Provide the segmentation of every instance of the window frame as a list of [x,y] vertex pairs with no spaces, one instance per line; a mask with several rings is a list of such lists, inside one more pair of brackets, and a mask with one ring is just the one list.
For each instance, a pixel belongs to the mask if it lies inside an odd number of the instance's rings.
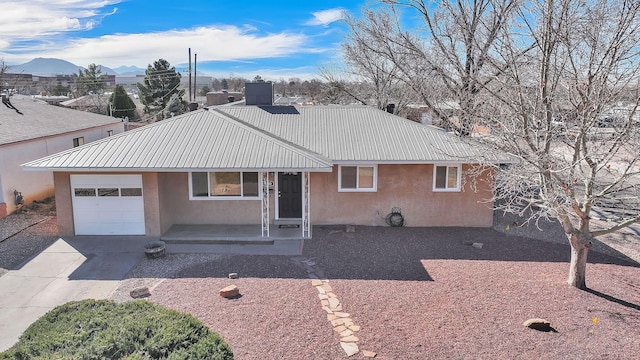
[[[433,179],[432,188],[433,192],[461,192],[462,190],[461,179],[462,181],[462,164],[457,164],[450,163],[446,164],[433,164]],[[438,167],[446,167],[445,180],[445,188],[438,188],[436,183],[437,181],[437,171]],[[456,187],[448,187],[449,169],[452,168],[457,168]]]
[[80,137],[73,138],[73,148],[81,146],[85,144],[85,141],[84,136],[80,136]]
[[[262,173],[263,172],[249,171],[188,171],[189,193],[189,200],[203,200],[207,201],[211,200],[215,201],[228,200],[261,200],[263,195],[263,189],[261,185]],[[240,179],[240,189],[242,193],[240,196],[229,196],[211,195],[211,173],[239,173]],[[193,173],[207,173],[207,196],[193,196]],[[244,196],[244,173],[257,173],[258,179],[258,196]]]
[[[338,192],[377,192],[378,178],[378,164],[340,164],[338,167]],[[356,167],[356,188],[343,188],[342,183],[342,171],[343,167]],[[372,188],[361,188],[359,183],[360,179],[360,168],[373,168],[373,184]]]

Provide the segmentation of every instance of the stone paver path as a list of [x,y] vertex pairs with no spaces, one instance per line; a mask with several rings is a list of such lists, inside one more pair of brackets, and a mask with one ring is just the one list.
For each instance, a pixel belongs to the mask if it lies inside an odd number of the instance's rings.
[[[348,357],[352,356],[360,352],[358,341],[357,333],[361,330],[360,326],[356,325],[352,319],[350,314],[343,311],[341,302],[333,290],[325,276],[323,271],[318,268],[316,263],[312,260],[304,257],[296,257],[292,259],[297,265],[305,268],[311,281],[311,286],[317,290],[321,308],[327,315],[327,319],[340,339],[340,345]],[[365,350],[361,353],[366,357],[374,358],[377,354],[374,352]]]

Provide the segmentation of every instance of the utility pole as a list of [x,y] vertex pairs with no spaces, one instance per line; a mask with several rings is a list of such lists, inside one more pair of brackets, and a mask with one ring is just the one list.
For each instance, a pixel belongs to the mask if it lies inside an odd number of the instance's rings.
[[197,85],[196,87],[197,79],[197,53],[195,53],[194,56],[194,81],[193,86],[194,102],[196,101],[197,91]]
[[188,48],[189,65],[188,65],[189,83],[189,101],[190,103],[192,99],[191,84],[191,48]]

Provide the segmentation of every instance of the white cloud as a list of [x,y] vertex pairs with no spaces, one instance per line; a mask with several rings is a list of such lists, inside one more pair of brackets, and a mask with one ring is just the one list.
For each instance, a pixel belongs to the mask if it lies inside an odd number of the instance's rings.
[[84,66],[91,63],[101,64],[110,67],[116,67],[122,65],[133,65],[145,68],[149,64],[162,57],[172,64],[188,62],[186,51],[190,47],[198,56],[198,61],[227,61],[266,58],[282,57],[295,53],[315,53],[321,51],[304,46],[308,39],[303,35],[284,33],[268,34],[263,36],[257,35],[247,29],[233,26],[209,26],[189,29],[147,33],[106,35],[96,38],[86,38],[67,41],[64,45],[58,44],[43,45],[35,52],[20,55],[21,59],[17,59],[16,55],[4,54],[5,60],[14,62],[25,61],[35,57],[46,57],[61,58],[76,64]]
[[62,33],[72,31],[91,29],[101,18],[115,13],[115,8],[105,14],[101,13],[100,9],[120,2],[120,0],[105,1],[87,0],[38,0],[20,1],[10,0],[3,2],[0,12],[0,38],[17,39],[30,39],[42,36]]
[[345,16],[345,10],[341,8],[333,8],[335,9],[330,9],[314,12],[312,13],[313,17],[312,19],[306,22],[306,25],[319,25],[326,26],[336,21],[342,20]]

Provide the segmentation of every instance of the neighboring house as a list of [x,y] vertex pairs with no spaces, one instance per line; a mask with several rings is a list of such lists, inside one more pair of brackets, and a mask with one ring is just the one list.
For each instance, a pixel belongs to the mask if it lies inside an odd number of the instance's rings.
[[123,132],[124,126],[119,120],[110,117],[66,109],[26,97],[15,96],[10,98],[3,96],[0,108],[0,218],[16,210],[16,195],[20,193],[25,204],[54,195],[52,172],[26,172],[19,166],[23,163],[103,138]]
[[306,97],[302,96],[291,97],[281,96],[277,96],[275,100],[274,101],[274,105],[316,105]]
[[71,109],[95,113],[104,115],[109,113],[109,99],[110,95],[98,94],[88,94],[80,97],[64,101],[60,103],[60,106]]
[[214,91],[206,93],[206,102],[207,106],[221,105],[235,102],[243,99],[243,93],[239,92],[230,92],[226,90],[220,91]]
[[218,224],[223,225],[259,224],[258,236],[268,237],[275,224],[299,225],[301,238],[311,238],[311,225],[327,224],[385,225],[385,217],[395,207],[400,207],[407,226],[457,226],[488,227],[492,226],[493,212],[486,200],[491,197],[492,185],[489,171],[475,172],[478,182],[472,187],[468,170],[485,161],[496,163],[509,161],[506,157],[435,127],[427,126],[366,106],[317,106],[303,107],[263,105],[264,96],[254,96],[247,87],[247,103],[256,105],[224,106],[201,109],[25,164],[25,169],[54,171],[59,233],[63,235],[132,234],[160,236],[176,225]]

